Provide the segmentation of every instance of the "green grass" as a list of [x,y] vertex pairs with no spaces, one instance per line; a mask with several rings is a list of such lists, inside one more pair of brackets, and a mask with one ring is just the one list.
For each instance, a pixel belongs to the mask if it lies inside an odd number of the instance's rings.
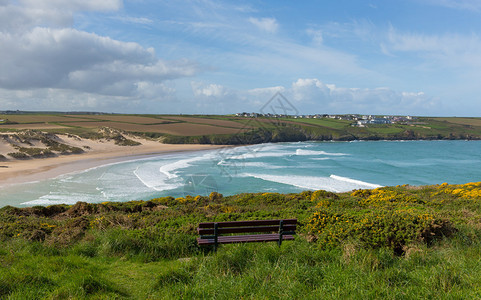
[[349,126],[353,123],[353,121],[322,118],[318,118],[320,119],[287,119],[287,120],[299,123],[303,123],[305,124],[321,126],[329,128],[338,129],[344,129]]
[[307,299],[372,298],[401,299],[424,298],[457,298],[472,299],[481,297],[481,256],[479,244],[470,246],[459,245],[454,242],[439,244],[440,249],[418,247],[408,256],[399,257],[384,249],[376,250],[357,249],[348,244],[338,250],[323,250],[300,240],[286,243],[280,248],[274,244],[227,245],[220,248],[217,253],[201,254],[184,259],[164,260],[146,263],[133,260],[101,256],[89,257],[72,253],[52,254],[40,246],[36,248],[7,245],[6,251],[16,251],[15,255],[0,255],[1,260],[15,260],[0,270],[0,296],[12,299],[65,298],[173,299],[186,298],[214,298],[218,299],[249,298],[272,298],[295,299],[302,295]]
[[38,148],[33,148],[35,147],[30,148],[20,147],[18,150],[21,152],[26,154],[32,157],[38,158],[55,156],[55,155],[50,149]]
[[367,131],[374,134],[384,135],[397,134],[401,133],[407,129],[405,126],[399,125],[395,126],[389,125],[374,125],[372,126],[367,128]]
[[[73,206],[61,205],[25,208],[3,207],[0,213],[0,299],[151,299],[208,298],[225,299],[240,298],[259,299],[270,298],[295,299],[301,296],[308,299],[371,298],[402,299],[425,298],[455,298],[472,299],[481,297],[481,182],[463,185],[440,185],[421,187],[401,186],[336,194],[324,191],[304,192],[298,194],[246,193],[227,197],[214,193],[208,196],[178,198],[166,197],[147,201],[109,202],[98,204],[77,203]],[[299,223],[295,241],[285,241],[280,248],[274,243],[221,245],[216,253],[209,247],[199,247],[196,242],[196,227],[199,222],[212,221],[297,218]]]

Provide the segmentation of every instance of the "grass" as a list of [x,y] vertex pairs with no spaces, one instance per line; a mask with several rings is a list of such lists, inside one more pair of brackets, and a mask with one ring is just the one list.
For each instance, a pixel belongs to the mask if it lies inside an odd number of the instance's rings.
[[7,155],[13,158],[18,159],[29,159],[30,157],[29,155],[23,152],[11,152],[13,153],[8,153]]
[[307,124],[321,126],[329,128],[338,129],[345,129],[345,128],[350,126],[350,124],[354,121],[340,120],[324,118],[320,118],[318,119],[287,119],[290,121]]
[[[206,196],[176,198],[171,197],[121,203],[111,202],[96,204],[78,203],[72,206],[62,205],[24,208],[2,207],[0,213],[0,298],[11,299],[105,299],[252,298],[326,298],[375,298],[398,299],[425,298],[481,298],[481,182],[462,185],[439,185],[420,187],[402,186],[335,194],[324,191],[308,191],[296,194],[247,193],[226,197],[216,193]],[[298,218],[298,237],[293,241],[285,241],[280,248],[274,243],[221,245],[216,253],[209,247],[199,247],[196,242],[196,227],[199,222],[213,221],[268,219],[275,218]]]
[[479,118],[461,118],[453,117],[451,118],[435,118],[435,120],[446,121],[446,122],[458,124],[472,126],[481,126],[481,119]]
[[29,156],[37,158],[50,157],[55,156],[55,154],[49,149],[38,148],[30,147],[32,148],[19,147],[19,151],[28,155]]
[[185,259],[164,260],[146,263],[135,260],[101,256],[90,257],[72,253],[54,254],[41,247],[24,246],[21,251],[18,247],[8,246],[3,252],[18,251],[13,258],[11,254],[0,255],[3,260],[14,259],[12,265],[1,269],[0,297],[8,297],[12,299],[43,298],[61,299],[66,298],[122,298],[138,299],[157,298],[161,299],[202,298],[230,299],[235,298],[272,298],[295,299],[302,295],[307,299],[372,298],[398,299],[421,298],[479,298],[481,294],[481,260],[480,245],[466,246],[453,243],[440,244],[443,250],[420,248],[408,256],[398,257],[383,249],[377,250],[354,249],[348,245],[339,250],[322,250],[314,245],[300,241],[287,242],[280,248],[273,244],[256,244],[230,245],[221,247],[216,254],[198,255]]

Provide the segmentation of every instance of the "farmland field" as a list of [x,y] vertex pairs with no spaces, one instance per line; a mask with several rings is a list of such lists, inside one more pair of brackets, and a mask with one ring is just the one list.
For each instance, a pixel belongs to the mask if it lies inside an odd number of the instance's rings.
[[[92,119],[96,120],[105,121],[103,120],[109,121],[120,122],[124,123],[147,124],[154,124],[165,123],[169,121],[167,121],[159,118],[147,116],[138,116],[118,115],[94,115],[90,116],[80,116],[89,120],[87,121],[92,121]],[[77,118],[77,116],[68,116],[73,118]],[[77,119],[76,121],[81,121]]]
[[455,118],[421,117],[400,124],[370,125],[363,127],[351,126],[354,120],[342,120],[327,118],[310,119],[280,118],[269,118],[265,117],[249,118],[224,115],[135,115],[109,114],[67,114],[17,113],[19,114],[0,115],[0,131],[33,129],[90,136],[100,127],[108,127],[138,134],[146,134],[151,137],[157,137],[164,134],[166,143],[185,143],[226,144],[280,142],[312,140],[322,141],[329,140],[375,140],[384,139],[391,140],[408,139],[481,139],[481,118]]
[[217,126],[226,127],[239,128],[243,128],[246,126],[243,124],[238,122],[226,120],[211,119],[207,118],[197,117],[188,117],[170,116],[166,116],[162,119],[166,119],[179,121],[191,123],[203,124]]
[[85,128],[90,128],[109,127],[131,132],[147,132],[160,133],[183,136],[191,136],[217,134],[234,134],[240,132],[241,129],[234,128],[218,127],[209,125],[185,123],[158,124],[152,125],[134,124],[108,121],[99,121],[95,122],[83,122],[69,123],[69,125]]
[[313,125],[322,126],[336,129],[340,129],[344,128],[352,123],[352,121],[340,120],[339,120],[323,118],[321,119],[288,119],[291,121],[297,123],[301,123]]
[[0,119],[8,120],[12,122],[21,123],[40,123],[61,122],[65,122],[86,121],[90,120],[87,118],[82,118],[85,116],[79,117],[73,117],[61,115],[54,115],[32,114],[10,114],[8,115],[0,115]]
[[21,130],[34,129],[55,129],[66,128],[66,126],[58,125],[59,124],[39,123],[35,123],[27,124],[29,123],[24,123],[22,124],[18,124],[0,125],[0,129],[8,130],[9,129]]
[[441,121],[445,121],[451,123],[463,125],[474,126],[480,126],[481,128],[481,119],[479,118],[460,118],[452,117],[450,118],[433,118],[434,120]]

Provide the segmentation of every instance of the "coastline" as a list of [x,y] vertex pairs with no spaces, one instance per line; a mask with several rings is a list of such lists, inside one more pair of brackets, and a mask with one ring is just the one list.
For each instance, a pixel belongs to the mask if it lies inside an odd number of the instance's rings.
[[[81,154],[74,154],[43,158],[38,158],[26,160],[15,160],[0,162],[0,188],[23,183],[39,181],[54,178],[61,175],[85,170],[103,165],[140,158],[165,154],[182,152],[207,150],[224,148],[229,146],[223,145],[178,144],[164,144],[152,141],[142,140],[142,145],[134,146],[119,146],[112,143],[105,143],[91,142],[91,150]],[[101,144],[96,146],[94,143]]]

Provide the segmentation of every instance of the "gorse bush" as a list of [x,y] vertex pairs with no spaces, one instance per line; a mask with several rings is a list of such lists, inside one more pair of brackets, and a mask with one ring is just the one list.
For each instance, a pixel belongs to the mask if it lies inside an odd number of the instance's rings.
[[[387,189],[383,188],[378,188],[370,191],[368,197],[364,197],[361,194],[361,198],[358,203],[362,205],[383,206],[390,203],[395,204],[401,203],[405,204],[422,202],[417,197],[405,192],[401,192]],[[363,193],[357,191],[352,193],[353,197],[358,195]]]
[[340,214],[336,214],[326,211],[319,211],[313,214],[306,227],[309,233],[314,235],[321,247],[336,247],[346,240],[357,240],[363,247],[372,248],[388,247],[399,254],[403,253],[406,246],[414,242],[422,242],[431,243],[432,241],[452,234],[453,228],[450,223],[437,218],[432,215],[409,210],[396,210],[392,211],[383,211],[367,212],[360,215]]
[[[409,187],[387,187],[370,190],[356,190],[351,193],[352,200],[347,200],[334,201],[326,197],[318,200],[315,211],[307,222],[306,230],[313,240],[317,241],[322,248],[338,247],[347,241],[354,241],[367,248],[379,248],[386,247],[392,249],[398,254],[403,254],[408,245],[414,243],[423,243],[430,244],[434,241],[453,234],[456,230],[451,222],[438,212],[432,209],[432,205],[438,204],[437,193],[432,193],[426,198],[426,192],[421,189],[409,189]],[[357,205],[353,205],[352,199],[357,201]],[[468,188],[476,185],[470,184]],[[447,189],[445,184],[443,190]]]
[[441,194],[453,195],[459,198],[470,199],[481,199],[481,182],[470,182],[472,183],[454,185],[450,185],[446,183],[441,184],[438,188],[439,191],[435,192],[433,196],[437,196]]

